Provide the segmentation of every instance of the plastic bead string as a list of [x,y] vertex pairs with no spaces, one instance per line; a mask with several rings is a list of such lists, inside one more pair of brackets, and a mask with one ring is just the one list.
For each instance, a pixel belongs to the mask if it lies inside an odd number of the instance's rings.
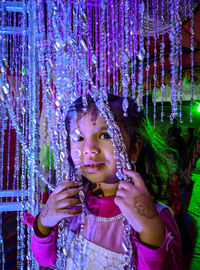
[[[10,148],[11,132],[11,128],[9,120],[8,121],[7,126],[8,134],[7,141],[8,139],[7,149],[8,153],[7,151],[7,179],[6,188],[8,191],[9,187],[9,183],[8,178],[9,180],[10,165]],[[6,203],[8,200],[8,198],[6,198]]]
[[136,59],[138,52],[137,47],[138,42],[138,38],[137,31],[138,33],[137,16],[137,1],[135,1],[134,9],[133,12],[134,12],[133,19],[133,52],[134,52],[133,55],[131,63],[131,81],[133,86],[132,87],[132,98],[135,99],[136,97],[136,86],[137,88],[136,79],[136,71],[137,59]]
[[[7,116],[6,112],[6,108],[3,103],[1,107],[1,111],[0,116],[1,116],[3,120],[1,125],[0,126],[1,133],[0,142],[1,143],[0,148],[0,174],[1,178],[0,187],[2,191],[4,187],[2,179],[3,179],[4,163],[4,131],[6,128]],[[1,48],[0,54],[0,58],[2,62],[1,65],[1,72],[0,89],[2,89],[2,87],[6,85],[6,74],[8,66],[7,63],[6,59],[7,51],[7,40],[6,35],[2,34],[1,36],[0,43],[0,50]],[[2,265],[2,269],[5,269],[5,261],[4,244],[2,234],[2,213],[0,213],[0,235],[1,233],[0,242],[1,253]],[[1,13],[2,22],[1,23],[3,28],[5,25],[5,13]],[[0,199],[1,204],[3,200],[2,198],[1,198]],[[1,98],[2,96],[2,92],[0,92]]]
[[171,45],[170,53],[171,73],[171,101],[172,107],[171,118],[171,122],[172,122],[174,118],[178,116],[177,103],[178,80],[178,68],[179,64],[178,57],[179,53],[178,52],[178,48],[177,41],[179,37],[177,32],[180,21],[178,21],[178,9],[179,0],[175,1],[170,1],[170,28],[169,37]]
[[191,95],[190,112],[190,122],[192,122],[192,116],[193,102],[194,86],[194,17],[192,4],[192,0],[189,0],[189,6],[188,4],[189,13],[189,17],[191,21],[190,29],[191,41],[190,45],[191,55],[191,87]]
[[[158,0],[146,1],[138,0],[133,3],[129,0],[118,1],[114,0],[108,1],[82,1],[22,0],[9,7],[10,2],[3,1],[1,5],[1,14],[2,22],[0,27],[1,33],[0,46],[1,68],[0,90],[1,108],[0,116],[4,121],[0,128],[2,139],[8,122],[9,129],[14,128],[16,133],[16,148],[21,147],[22,151],[16,150],[13,183],[13,188],[21,189],[21,195],[16,198],[12,198],[12,202],[22,204],[17,216],[17,269],[23,269],[25,256],[27,260],[27,269],[37,269],[30,249],[31,229],[27,229],[27,241],[24,240],[26,228],[23,224],[22,219],[23,213],[27,210],[33,214],[37,213],[42,205],[41,200],[35,195],[43,192],[44,186],[53,191],[55,185],[70,177],[77,177],[69,169],[66,139],[68,135],[65,130],[64,119],[69,107],[77,97],[82,96],[85,110],[87,106],[87,101],[84,97],[88,92],[94,98],[97,107],[107,122],[113,143],[117,166],[117,175],[120,181],[124,179],[122,168],[130,166],[119,128],[114,121],[107,102],[107,93],[111,92],[115,94],[124,96],[123,109],[125,117],[128,109],[127,95],[137,100],[139,109],[143,107],[143,100],[144,66],[146,66],[146,113],[148,117],[148,94],[153,92],[154,114],[154,122],[156,122],[157,66],[157,38],[161,34],[161,100],[164,101],[165,81],[164,64],[164,37],[167,32],[170,37],[171,46],[170,51],[172,98],[172,109],[171,120],[177,115],[178,109],[177,97],[179,97],[179,116],[181,120],[181,85],[175,81],[175,77],[182,81],[181,22],[189,16],[191,20],[191,111],[193,106],[194,58],[194,26],[192,1],[166,0],[161,0],[161,12]],[[124,219],[125,240],[125,255],[124,268],[129,269],[135,267],[130,264],[132,250],[130,246],[130,228]],[[147,77],[151,74],[149,49],[151,37],[154,37],[153,74],[153,91],[149,85],[150,79]],[[0,173],[3,177],[4,140],[0,140]],[[68,231],[64,221],[60,224],[61,248],[65,244],[63,230]],[[41,132],[47,133],[50,138],[39,140],[39,121],[41,121]],[[56,184],[51,176],[52,164],[52,151],[54,168],[56,172]],[[40,100],[42,104],[44,118],[40,118]],[[39,145],[42,152],[42,163],[39,159]],[[60,251],[58,263],[64,260]],[[44,168],[46,158],[50,159],[48,165]],[[21,155],[21,173],[19,169],[20,161],[18,155]],[[161,112],[161,122],[163,118],[163,106]],[[144,45],[145,38],[147,42],[146,51]],[[2,263],[6,260],[3,252]],[[45,171],[49,171],[49,175],[44,176]],[[184,10],[180,7],[184,1]],[[1,246],[3,250],[3,242],[1,237]],[[24,193],[28,190],[27,199]],[[7,187],[10,179],[6,179]],[[15,209],[12,204],[9,209]],[[181,65],[179,69],[177,63]]]
[[[165,87],[164,82],[165,71],[164,66],[165,59],[164,58],[164,52],[165,48],[164,39],[164,33],[162,33],[161,36],[162,36],[161,38],[160,53],[161,69],[161,122],[163,122],[163,111],[164,107],[163,100],[164,91]],[[161,3],[161,24],[162,30],[164,27],[164,0],[162,0]]]
[[150,55],[149,52],[150,41],[149,24],[149,1],[147,1],[146,4],[146,17],[147,23],[146,30],[147,34],[146,51],[147,51],[146,54],[146,101],[145,114],[148,119],[148,103],[149,87],[149,69],[150,71],[149,60]]
[[178,90],[179,90],[178,92],[179,108],[179,120],[181,124],[182,122],[182,99],[183,95],[182,90],[182,40],[181,25],[182,27],[181,19],[178,13],[178,19],[180,23],[177,26],[177,35],[178,47],[179,57],[178,55],[179,63],[179,74]]
[[[0,116],[2,120],[0,127],[0,139],[1,137],[0,144],[0,179],[3,179],[3,162],[4,144],[4,130],[6,125],[6,121],[5,121],[7,117],[6,113],[6,109],[4,105],[2,107],[1,105]],[[2,270],[4,270],[5,262],[4,244],[2,234],[2,213],[0,213],[0,244],[1,256],[2,266]],[[0,190],[3,190],[3,181],[0,181]],[[2,203],[2,198],[0,198],[0,203]]]
[[180,68],[179,73],[179,120],[181,124],[182,122],[182,100],[183,96],[182,87],[182,55],[183,57],[182,52],[182,34],[179,28],[179,41],[180,39],[179,48],[179,59],[180,63],[179,68]]
[[[153,111],[154,109],[153,120],[154,124],[156,124],[156,97],[157,89],[156,85],[157,79],[157,25],[156,22],[153,26],[154,40],[154,67],[153,84]],[[152,0],[152,9],[153,7],[152,13],[153,21],[157,22],[156,21],[156,10],[155,1],[157,0]]]
[[143,19],[145,6],[143,1],[139,2],[139,24],[138,22],[139,43],[138,62],[139,67],[138,68],[138,88],[137,103],[140,109],[141,108],[143,107],[143,63],[145,56],[146,53],[144,47],[143,27]]

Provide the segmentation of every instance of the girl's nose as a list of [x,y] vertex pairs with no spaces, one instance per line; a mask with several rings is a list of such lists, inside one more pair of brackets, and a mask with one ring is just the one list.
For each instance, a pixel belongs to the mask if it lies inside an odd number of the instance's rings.
[[100,150],[98,146],[95,142],[89,141],[87,142],[85,142],[84,149],[84,154],[88,155],[88,154],[92,155],[90,154],[97,154],[101,151]]

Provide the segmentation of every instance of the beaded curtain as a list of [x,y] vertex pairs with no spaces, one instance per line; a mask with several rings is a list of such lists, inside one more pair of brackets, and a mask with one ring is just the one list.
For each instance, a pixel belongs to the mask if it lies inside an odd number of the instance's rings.
[[[169,59],[170,64],[171,106],[171,122],[177,115],[181,119],[182,81],[182,37],[181,26],[184,21],[190,20],[191,78],[191,102],[190,121],[192,121],[194,60],[194,48],[193,44],[194,32],[193,11],[198,2],[190,0],[152,0],[148,1],[116,0],[81,0],[77,1],[51,0],[35,0],[9,1],[1,0],[0,5],[0,58],[1,62],[0,79],[0,117],[1,121],[0,130],[0,185],[1,213],[9,211],[17,211],[17,269],[37,269],[38,265],[34,260],[30,248],[30,242],[32,231],[24,225],[22,220],[25,210],[35,215],[43,205],[45,192],[52,191],[56,184],[66,179],[69,174],[66,147],[66,139],[67,135],[64,124],[64,119],[70,104],[79,96],[83,96],[83,103],[87,106],[86,94],[91,94],[108,122],[112,120],[108,115],[102,105],[109,93],[123,96],[124,100],[122,108],[125,116],[129,104],[126,98],[131,97],[137,101],[139,109],[144,108],[147,118],[149,112],[148,107],[149,95],[152,95],[154,115],[154,123],[156,123],[156,95],[159,90],[161,99],[161,121],[163,121],[163,113],[165,86],[165,37],[169,37],[170,45]],[[0,222],[1,266],[3,270],[5,263],[4,242],[2,236],[2,222]],[[157,84],[158,58],[161,66],[161,84],[159,89]],[[127,161],[126,153],[121,153],[122,163]],[[153,44],[153,55],[150,54],[150,44]],[[110,133],[116,132],[116,127],[112,126]],[[157,39],[161,40],[158,53]],[[150,71],[153,79],[150,83],[149,75]],[[56,181],[53,175],[56,170]]]

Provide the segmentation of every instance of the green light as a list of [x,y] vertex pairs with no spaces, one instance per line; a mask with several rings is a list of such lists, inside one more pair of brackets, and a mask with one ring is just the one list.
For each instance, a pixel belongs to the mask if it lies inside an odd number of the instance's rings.
[[200,103],[197,110],[198,110],[199,113],[200,111]]

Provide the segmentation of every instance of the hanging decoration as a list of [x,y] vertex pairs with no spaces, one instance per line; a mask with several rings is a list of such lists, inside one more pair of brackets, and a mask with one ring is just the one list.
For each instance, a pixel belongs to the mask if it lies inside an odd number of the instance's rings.
[[[111,93],[125,97],[121,108],[127,117],[128,101],[128,96],[136,100],[139,110],[144,109],[148,118],[149,114],[149,97],[152,96],[153,108],[153,120],[156,124],[156,103],[161,100],[161,121],[163,121],[164,104],[166,89],[170,88],[171,116],[171,122],[178,114],[181,122],[181,106],[183,98],[182,73],[183,58],[181,25],[187,20],[191,20],[190,33],[191,84],[190,93],[191,106],[190,121],[192,121],[192,109],[195,92],[194,81],[194,10],[198,5],[198,1],[186,0],[161,0],[139,0],[135,1],[127,0],[120,1],[116,0],[107,1],[103,0],[56,0],[24,0],[20,1],[0,1],[0,15],[1,19],[0,30],[0,115],[1,119],[0,132],[0,179],[4,180],[0,182],[1,220],[5,211],[17,211],[17,269],[38,269],[30,249],[31,229],[24,226],[23,217],[26,210],[34,215],[40,210],[43,204],[44,193],[52,192],[57,184],[68,179],[71,173],[69,169],[66,139],[68,135],[65,129],[65,117],[70,106],[78,97],[82,96],[84,106],[87,111],[87,93],[92,96],[98,109],[108,124],[108,130],[113,140],[114,151],[117,162],[117,176],[121,182],[124,178],[121,168],[130,168],[127,153],[119,129],[109,108],[107,100],[107,93]],[[130,233],[130,227],[124,218],[124,269],[134,269],[131,259],[132,252],[129,241]],[[66,228],[64,220],[60,225],[59,233],[61,237],[58,256],[58,269],[65,259],[62,252],[64,240],[62,236]],[[1,235],[0,242],[2,261],[1,269],[5,269],[6,261],[4,250],[4,240]],[[166,63],[170,71],[169,86],[166,85]],[[169,47],[169,62],[166,58],[166,39]],[[161,84],[158,86],[158,69],[161,74]],[[0,226],[0,236],[4,229]],[[54,176],[56,171],[56,180]]]

